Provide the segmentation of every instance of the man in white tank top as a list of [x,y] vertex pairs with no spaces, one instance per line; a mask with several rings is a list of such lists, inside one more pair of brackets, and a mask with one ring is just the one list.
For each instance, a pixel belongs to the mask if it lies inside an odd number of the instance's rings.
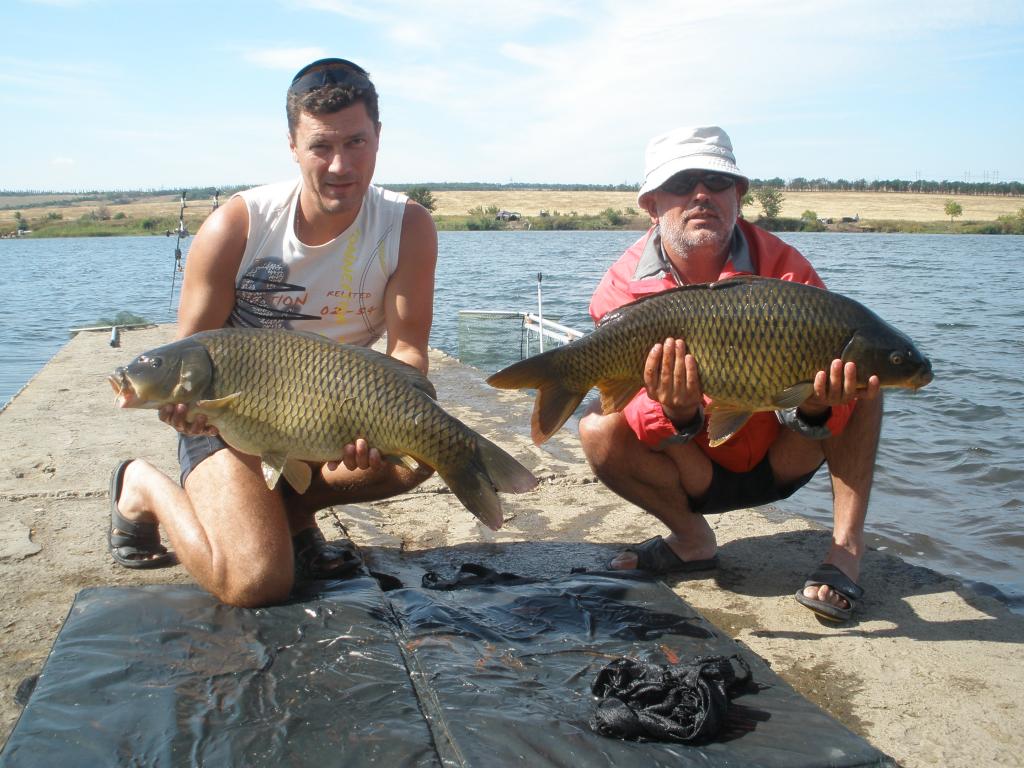
[[[312,331],[343,342],[369,345],[386,333],[386,353],[427,373],[437,239],[430,213],[413,201],[371,185],[381,129],[375,88],[363,68],[342,59],[324,59],[300,69],[288,91],[289,146],[300,170],[300,180],[245,191],[218,208],[198,231],[188,256],[178,313],[178,338],[228,325],[259,325]],[[225,445],[200,415],[192,425],[185,423],[185,406],[167,406],[159,416],[180,432],[181,485],[141,459],[121,462],[112,474],[110,551],[117,562],[131,568],[162,567],[179,559],[198,582],[223,602],[243,606],[265,605],[286,599],[296,578],[333,578],[347,575],[360,564],[350,550],[328,546],[316,525],[315,512],[328,506],[381,499],[407,491],[430,475],[383,462],[378,451],[361,439],[346,447],[338,462],[320,466],[307,493],[266,489],[259,458],[242,454]],[[173,555],[160,544],[159,529],[171,540]]]

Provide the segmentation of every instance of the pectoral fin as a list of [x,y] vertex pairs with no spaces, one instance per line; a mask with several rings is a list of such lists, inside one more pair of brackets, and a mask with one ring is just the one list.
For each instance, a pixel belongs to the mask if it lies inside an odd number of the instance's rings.
[[280,477],[283,476],[296,492],[301,494],[306,492],[311,484],[312,476],[312,471],[308,463],[295,459],[289,459],[286,454],[271,452],[261,454],[262,472],[268,488],[272,490],[276,487]]
[[242,392],[236,392],[221,398],[210,400],[198,400],[195,404],[195,408],[209,414],[216,414],[217,412],[229,407],[242,396]]
[[312,476],[312,469],[306,462],[294,459],[286,461],[283,471],[283,475],[287,481],[297,493],[301,494],[306,492],[311,484]]
[[709,446],[715,447],[725,442],[741,429],[751,416],[753,412],[746,410],[741,410],[732,406],[713,403],[707,408],[710,415],[708,428]]
[[261,465],[263,476],[267,485],[268,489],[273,490],[276,486],[279,479],[284,469],[287,458],[285,454],[271,453],[263,453],[261,456]]
[[772,399],[773,405],[780,410],[786,410],[798,407],[809,397],[813,394],[813,382],[801,382],[787,388],[780,393],[776,394]]

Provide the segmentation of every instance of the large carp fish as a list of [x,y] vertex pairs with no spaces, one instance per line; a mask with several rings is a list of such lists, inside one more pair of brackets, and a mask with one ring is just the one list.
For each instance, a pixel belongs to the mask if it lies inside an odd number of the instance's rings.
[[538,390],[531,423],[534,443],[541,444],[561,427],[592,387],[599,387],[603,413],[621,410],[643,386],[644,363],[652,347],[668,337],[683,339],[697,363],[702,387],[709,399],[709,445],[720,445],[738,431],[754,412],[796,408],[812,394],[814,375],[836,359],[856,362],[859,385],[864,386],[871,375],[878,375],[882,387],[920,388],[933,380],[931,365],[908,338],[858,302],[838,294],[804,284],[763,277],[739,276],[708,284],[684,286],[637,300],[608,313],[590,334],[563,347],[557,347],[513,364],[486,379],[494,388]]
[[396,359],[367,348],[340,344],[314,334],[271,329],[238,328],[201,332],[140,355],[108,378],[121,408],[158,408],[167,403],[188,403],[191,413],[204,414],[228,444],[244,453],[260,456],[268,488],[274,489],[281,474],[299,493],[306,492],[312,478],[308,463],[340,460],[345,445],[362,436],[384,456],[414,468],[417,463],[433,467],[465,507],[492,529],[499,529],[503,519],[497,491],[520,493],[536,487],[538,480],[514,458],[439,407],[433,385],[420,371]]

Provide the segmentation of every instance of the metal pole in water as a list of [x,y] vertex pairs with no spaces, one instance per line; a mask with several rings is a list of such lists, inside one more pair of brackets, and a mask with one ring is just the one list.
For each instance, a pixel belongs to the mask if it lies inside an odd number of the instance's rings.
[[539,330],[538,334],[539,340],[539,351],[543,353],[544,349],[543,317],[542,300],[542,290],[541,286],[542,280],[542,273],[538,272],[537,275],[537,290],[538,312]]
[[169,307],[173,308],[174,285],[177,272],[182,271],[181,260],[182,255],[180,245],[183,236],[188,235],[184,222],[184,212],[186,205],[186,190],[182,190],[179,217],[179,222],[175,250],[175,265],[172,274],[172,281],[169,302]]

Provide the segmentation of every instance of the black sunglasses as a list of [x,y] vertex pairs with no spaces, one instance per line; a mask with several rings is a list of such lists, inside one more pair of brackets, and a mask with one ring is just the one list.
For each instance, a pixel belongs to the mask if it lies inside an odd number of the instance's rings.
[[357,65],[344,59],[331,58],[319,60],[308,65],[302,69],[294,76],[288,92],[297,95],[303,95],[318,88],[328,85],[342,85],[370,91],[373,87],[367,72]]
[[691,193],[700,182],[711,192],[720,192],[730,188],[737,182],[736,177],[724,174],[712,172],[691,172],[687,171],[672,176],[659,187],[669,194],[682,196]]

